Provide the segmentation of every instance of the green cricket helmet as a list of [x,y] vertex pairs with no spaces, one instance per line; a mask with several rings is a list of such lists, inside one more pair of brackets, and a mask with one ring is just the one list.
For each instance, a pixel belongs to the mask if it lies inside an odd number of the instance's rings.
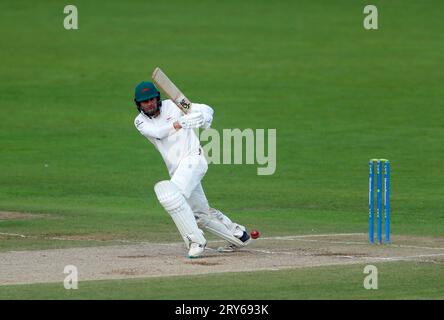
[[[135,89],[135,96],[134,101],[136,105],[139,112],[143,112],[142,108],[141,110],[140,102],[149,100],[153,98],[157,98],[157,108],[156,112],[161,109],[160,108],[162,103],[161,102],[160,92],[158,90],[152,82],[147,82],[145,81],[138,84]],[[151,114],[147,114],[144,112],[149,118],[153,115]]]

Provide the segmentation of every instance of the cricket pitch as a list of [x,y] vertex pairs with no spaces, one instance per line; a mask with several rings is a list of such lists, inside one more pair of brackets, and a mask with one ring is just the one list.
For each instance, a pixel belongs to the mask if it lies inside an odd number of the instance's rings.
[[75,265],[78,270],[79,281],[192,275],[231,272],[250,272],[264,270],[278,270],[296,268],[307,268],[321,266],[356,264],[365,264],[396,261],[425,261],[439,263],[444,263],[444,237],[393,237],[393,245],[368,245],[365,233],[355,234],[339,234],[309,235],[261,238],[255,240],[247,247],[235,252],[219,252],[215,249],[224,243],[217,241],[210,241],[204,257],[196,259],[190,259],[185,256],[187,251],[183,243],[155,243],[141,242],[137,244],[125,245],[31,251],[12,251],[0,253],[0,285],[62,282],[66,276],[63,272],[65,265]]

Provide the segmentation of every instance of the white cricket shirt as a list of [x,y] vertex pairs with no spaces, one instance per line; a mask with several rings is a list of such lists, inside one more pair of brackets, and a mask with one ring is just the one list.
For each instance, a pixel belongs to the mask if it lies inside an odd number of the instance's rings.
[[[180,129],[176,131],[172,124],[185,114],[170,100],[163,100],[159,116],[150,118],[142,112],[136,117],[134,123],[139,132],[149,140],[157,149],[160,152],[171,177],[173,175],[179,164],[182,159],[189,155],[195,154],[199,154],[200,150],[200,142],[198,137],[193,129]],[[190,112],[200,111],[204,114],[205,122],[204,127],[207,128],[211,125],[213,113],[213,109],[206,105],[193,103]]]

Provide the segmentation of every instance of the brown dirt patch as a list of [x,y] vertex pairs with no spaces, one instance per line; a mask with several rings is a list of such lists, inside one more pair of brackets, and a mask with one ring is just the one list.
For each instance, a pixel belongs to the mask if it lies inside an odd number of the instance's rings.
[[26,213],[14,212],[4,211],[0,211],[0,220],[17,220],[36,219],[47,218],[52,217],[48,214],[36,214]]

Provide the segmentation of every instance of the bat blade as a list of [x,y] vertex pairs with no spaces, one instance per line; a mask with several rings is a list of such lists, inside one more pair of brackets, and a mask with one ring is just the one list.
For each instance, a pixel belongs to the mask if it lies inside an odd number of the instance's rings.
[[188,112],[191,106],[191,102],[176,86],[159,67],[156,67],[152,75],[153,82],[168,96],[168,98],[172,100],[184,113]]

